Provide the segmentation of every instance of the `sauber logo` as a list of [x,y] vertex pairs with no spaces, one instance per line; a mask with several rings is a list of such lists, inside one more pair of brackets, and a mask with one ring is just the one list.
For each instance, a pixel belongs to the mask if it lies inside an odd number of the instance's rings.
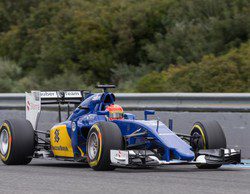
[[59,136],[59,130],[56,129],[54,133],[55,137],[54,135],[54,141],[58,143],[60,139]]
[[33,110],[38,110],[39,109],[39,105],[38,104],[34,104],[29,101],[28,100],[26,106],[28,111]]
[[41,92],[41,97],[57,97],[57,96],[56,92]]
[[117,155],[116,156],[120,158],[122,157],[122,154],[120,150],[119,150]]
[[28,100],[26,105],[28,112],[30,109],[30,102]]

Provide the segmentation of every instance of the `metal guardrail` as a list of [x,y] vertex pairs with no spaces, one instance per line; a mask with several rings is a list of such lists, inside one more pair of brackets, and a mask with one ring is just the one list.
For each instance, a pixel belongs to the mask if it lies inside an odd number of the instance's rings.
[[[117,93],[116,95],[117,103],[121,105],[126,110],[137,110],[152,109],[164,111],[188,111],[197,112],[201,111],[206,112],[250,112],[250,93]],[[25,94],[21,93],[0,93],[0,109],[25,109]],[[54,108],[57,106],[50,106],[46,108]]]

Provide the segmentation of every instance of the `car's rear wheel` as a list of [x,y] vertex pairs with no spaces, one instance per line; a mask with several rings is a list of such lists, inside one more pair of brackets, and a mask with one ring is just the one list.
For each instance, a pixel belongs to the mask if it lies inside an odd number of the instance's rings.
[[[196,152],[201,149],[215,149],[226,148],[226,140],[225,135],[220,125],[217,121],[210,121],[206,122],[196,122],[193,127],[191,131],[191,136],[198,136],[200,137],[193,140],[195,141],[191,141],[191,145],[194,150]],[[196,166],[201,169],[215,169],[221,167],[221,164],[197,164]]]
[[7,165],[24,165],[30,163],[33,157],[35,140],[33,127],[29,121],[25,120],[11,119],[12,120],[8,120],[4,121],[4,122],[0,128],[0,156],[3,163]]
[[88,162],[91,168],[98,171],[113,170],[115,169],[115,167],[111,165],[110,156],[110,149],[114,149],[118,150],[123,148],[123,144],[122,135],[120,129],[115,123],[109,122],[99,122],[95,124],[94,124],[90,130],[88,134],[87,143],[87,148]]

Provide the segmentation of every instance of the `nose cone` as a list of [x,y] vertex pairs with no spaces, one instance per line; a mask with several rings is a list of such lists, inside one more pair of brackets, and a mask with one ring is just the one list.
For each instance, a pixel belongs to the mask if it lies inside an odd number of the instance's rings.
[[154,135],[155,135],[158,140],[165,146],[171,150],[172,150],[176,158],[182,160],[186,160],[190,161],[194,159],[195,157],[194,153],[191,149],[191,146],[184,141],[168,128],[164,123],[160,122],[159,121],[158,130],[157,129],[157,121],[153,120],[149,121],[138,121],[142,124]]

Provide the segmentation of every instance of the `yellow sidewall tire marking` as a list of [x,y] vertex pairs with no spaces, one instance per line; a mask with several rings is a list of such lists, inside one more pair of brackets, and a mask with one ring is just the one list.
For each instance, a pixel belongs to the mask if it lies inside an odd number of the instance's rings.
[[201,127],[202,126],[196,125],[195,124],[192,130],[196,128],[199,130],[202,136],[203,141],[204,143],[204,149],[206,149],[206,139],[203,131]]
[[82,157],[84,156],[84,152],[82,150],[78,145],[77,147],[80,152]]
[[98,139],[100,143],[98,144],[100,145],[99,150],[98,156],[96,160],[89,162],[89,165],[92,166],[96,166],[98,163],[101,157],[102,149],[102,136],[99,128],[98,125],[93,125],[93,129],[94,127],[98,132]]
[[8,135],[9,137],[7,138],[9,138],[8,151],[6,156],[3,156],[0,152],[1,159],[4,161],[8,160],[10,153],[11,148],[12,140],[10,129],[8,124],[7,123],[3,123],[2,127],[1,125],[1,130],[3,126],[4,127],[7,129]]

